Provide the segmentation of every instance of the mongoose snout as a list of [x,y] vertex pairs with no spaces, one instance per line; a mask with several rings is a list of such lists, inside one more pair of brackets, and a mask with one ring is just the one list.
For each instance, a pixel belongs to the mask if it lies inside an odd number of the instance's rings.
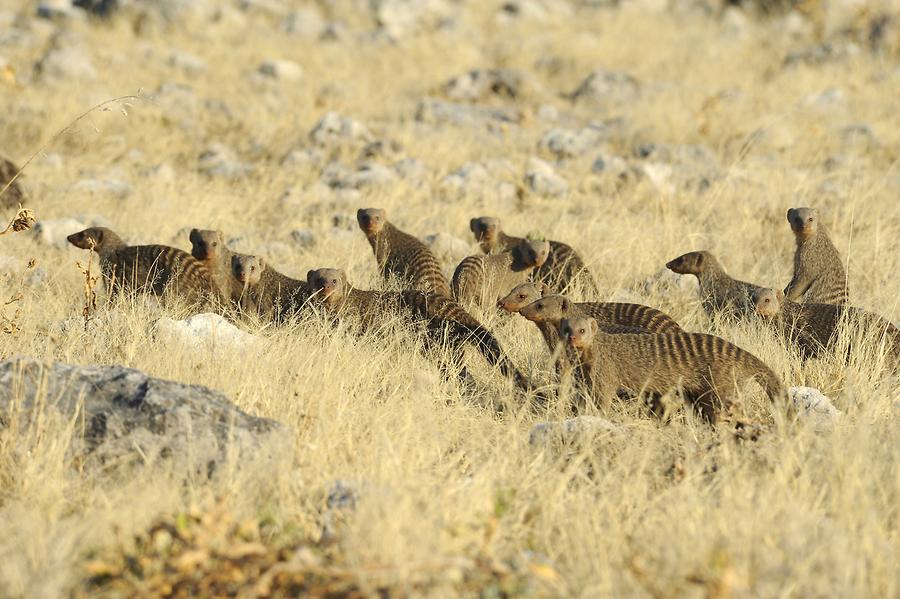
[[357,213],[357,218],[360,228],[367,234],[377,234],[382,229],[386,216],[384,209],[370,208],[365,209],[359,209]]
[[97,249],[101,245],[103,237],[103,232],[97,228],[89,228],[82,231],[67,236],[67,241],[76,247],[83,249]]
[[548,292],[548,287],[542,283],[525,282],[512,289],[507,296],[500,299],[497,304],[500,309],[513,313],[528,305],[541,299],[544,293]]

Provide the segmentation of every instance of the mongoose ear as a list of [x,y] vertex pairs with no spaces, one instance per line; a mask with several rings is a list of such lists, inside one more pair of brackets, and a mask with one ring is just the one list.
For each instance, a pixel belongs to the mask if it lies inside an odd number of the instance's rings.
[[471,219],[470,220],[470,231],[474,233],[478,232],[477,231],[477,223],[478,219],[477,218],[473,218]]
[[599,329],[599,326],[596,320],[592,318],[589,322],[590,324],[590,328],[593,334],[597,333]]
[[348,280],[347,274],[346,274],[345,270],[341,269],[338,270],[340,277],[343,283],[346,283]]
[[545,282],[541,282],[540,285],[540,289],[541,295],[542,297],[546,295],[550,292],[550,288],[549,287]]
[[199,230],[195,228],[194,228],[190,231],[189,236],[189,240],[192,244],[197,242],[198,240],[199,242]]
[[794,215],[797,209],[791,208],[787,211],[786,217],[789,222],[791,222]]
[[569,308],[569,301],[567,298],[563,298],[561,302],[561,306],[563,313],[568,312]]
[[785,296],[783,290],[779,289],[777,290],[776,291],[776,297],[778,298],[779,302],[783,301]]
[[95,239],[95,245],[99,247],[103,243],[104,233],[103,229],[94,229],[93,236]]
[[314,270],[309,270],[307,273],[306,278],[307,282],[310,282],[313,278],[316,271]]

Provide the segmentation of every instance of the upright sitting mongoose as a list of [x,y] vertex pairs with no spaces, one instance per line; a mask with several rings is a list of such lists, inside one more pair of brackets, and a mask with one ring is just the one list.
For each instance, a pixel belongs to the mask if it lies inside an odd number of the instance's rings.
[[434,293],[415,290],[393,291],[359,290],[351,286],[342,270],[329,268],[308,271],[307,277],[313,300],[319,302],[329,312],[339,318],[349,318],[356,321],[360,332],[377,330],[379,324],[386,321],[393,314],[423,326],[429,338],[438,344],[445,338],[458,358],[466,343],[474,346],[491,365],[498,366],[504,375],[514,380],[520,388],[531,388],[528,379],[516,368],[505,354],[496,338],[461,306],[451,298]]
[[843,320],[850,326],[859,326],[872,336],[877,335],[887,343],[889,352],[895,360],[900,360],[900,330],[888,321],[876,314],[853,307],[831,304],[798,303],[788,300],[780,290],[761,289],[753,295],[756,313],[771,324],[789,343],[796,344],[804,358],[814,357],[833,350]]
[[[569,290],[572,285],[579,285],[586,295],[595,296],[599,295],[599,291],[593,278],[580,255],[570,246],[564,243],[551,240],[548,258],[536,271],[535,278],[559,293]],[[488,254],[511,249],[523,238],[507,235],[502,231],[499,219],[492,217],[479,217],[470,220],[470,228],[484,253]]]
[[163,245],[127,246],[116,233],[105,227],[93,227],[68,236],[67,240],[73,245],[82,249],[92,249],[98,253],[102,273],[110,294],[130,290],[153,293],[159,296],[170,294],[190,303],[204,302],[217,295],[208,270],[202,263],[183,250]]
[[374,208],[358,209],[357,216],[358,224],[370,243],[382,275],[386,280],[391,274],[400,279],[405,288],[433,292],[451,298],[450,288],[438,261],[431,251],[418,239],[396,228],[387,220],[385,210]]
[[19,178],[14,181],[7,188],[7,184],[15,177],[19,170],[12,162],[0,156],[0,193],[0,208],[15,208],[20,204],[25,204],[25,194],[18,182]]
[[800,303],[836,304],[845,304],[849,302],[847,275],[839,253],[830,238],[826,229],[820,222],[818,210],[813,208],[793,208],[788,210],[787,217],[795,236],[796,244],[794,259],[794,275],[784,291],[785,296],[788,300]]
[[522,239],[509,250],[497,254],[470,256],[462,260],[454,272],[451,286],[455,299],[463,304],[476,303],[484,309],[494,306],[500,296],[519,284],[529,280],[533,271],[545,262],[549,253],[550,247],[548,242]]
[[279,272],[269,265],[261,257],[241,254],[234,254],[231,259],[233,277],[241,287],[242,291],[239,296],[239,306],[243,312],[258,315],[278,322],[288,318],[303,306],[311,295],[306,281],[291,278]]
[[222,298],[227,302],[235,306],[240,304],[243,286],[234,276],[232,270],[232,258],[236,253],[227,248],[222,231],[192,229],[189,235],[189,239],[192,245],[191,255],[204,264],[209,272],[212,281]]
[[757,380],[772,401],[787,400],[785,388],[775,373],[754,355],[718,337],[696,333],[679,333],[667,335],[609,334],[602,331],[595,320],[585,316],[562,320],[559,335],[564,339],[579,367],[578,371],[595,399],[605,404],[622,389],[635,393],[663,394],[680,386],[684,397],[711,423],[715,423],[721,411],[728,409],[737,384],[749,378]]
[[753,312],[751,297],[752,291],[760,288],[753,284],[731,278],[710,251],[693,251],[680,256],[665,264],[668,269],[679,274],[692,274],[698,278],[701,303],[706,313],[711,316],[720,312],[736,317],[748,315]]

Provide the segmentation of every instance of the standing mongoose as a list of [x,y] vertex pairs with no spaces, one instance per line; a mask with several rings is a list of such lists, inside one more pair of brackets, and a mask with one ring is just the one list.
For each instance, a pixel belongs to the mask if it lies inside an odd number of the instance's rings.
[[206,302],[217,295],[208,269],[190,254],[180,249],[163,245],[151,245],[129,246],[114,232],[104,227],[93,227],[68,236],[67,240],[76,247],[96,251],[99,255],[101,270],[109,293],[113,294],[123,290],[130,290],[152,293],[159,296],[172,294],[190,303]]
[[802,207],[788,209],[787,218],[795,235],[796,247],[794,258],[794,275],[784,291],[785,296],[788,300],[803,303],[834,304],[845,304],[849,301],[847,275],[839,253],[830,238],[826,229],[819,221],[818,209]]
[[212,281],[221,296],[226,302],[236,306],[240,304],[243,286],[233,275],[232,268],[232,258],[236,253],[227,248],[222,231],[214,230],[200,230],[195,228],[190,231],[189,238],[192,245],[191,255],[204,264],[209,272]]
[[25,204],[25,193],[18,183],[18,179],[13,180],[19,170],[12,162],[0,156],[0,208],[14,208],[21,204]]
[[[558,293],[562,293],[568,290],[574,285],[580,286],[584,294],[596,297],[600,294],[593,277],[579,254],[570,246],[565,243],[549,240],[550,249],[547,260],[536,270],[535,278],[545,283]],[[499,219],[492,217],[479,217],[471,219],[470,228],[484,253],[488,254],[511,249],[523,238],[508,235],[502,231]]]
[[387,220],[385,210],[374,208],[358,209],[357,216],[358,224],[370,243],[383,278],[387,279],[392,275],[400,279],[402,285],[406,288],[432,292],[451,298],[450,287],[434,254],[418,239],[396,228]]
[[455,270],[451,285],[454,297],[462,304],[476,303],[484,309],[494,306],[502,293],[506,293],[512,288],[528,280],[535,269],[539,267],[546,261],[550,247],[548,242],[522,239],[509,250],[497,254],[470,256],[462,260]]
[[710,251],[694,251],[682,255],[668,262],[665,267],[678,274],[692,274],[698,278],[701,303],[707,314],[711,316],[720,312],[737,318],[753,313],[751,297],[752,292],[760,287],[753,284],[731,278]]
[[309,297],[310,292],[306,281],[291,278],[277,271],[259,256],[234,254],[231,259],[232,276],[241,287],[238,304],[242,311],[278,322],[288,318],[302,307]]
[[715,423],[720,413],[729,410],[736,386],[745,379],[753,378],[760,384],[772,401],[786,401],[787,395],[783,384],[771,369],[754,355],[718,337],[696,333],[679,333],[667,335],[609,334],[602,331],[595,320],[587,317],[565,318],[560,325],[560,332],[578,365],[578,371],[594,399],[604,405],[622,389],[635,393],[664,394],[680,386],[684,397],[709,423]]
[[379,325],[389,320],[393,314],[423,326],[431,343],[448,342],[456,358],[460,357],[466,343],[474,346],[492,366],[498,366],[503,374],[514,381],[520,388],[529,389],[530,383],[508,358],[494,335],[451,298],[431,292],[424,292],[417,290],[393,291],[362,290],[351,287],[343,270],[328,268],[308,271],[307,278],[313,300],[320,303],[327,311],[339,318],[349,318],[356,321],[359,332],[376,331]]
[[781,290],[767,289],[759,289],[753,296],[756,313],[766,321],[791,344],[796,344],[804,358],[815,357],[833,350],[843,322],[861,327],[868,335],[877,336],[887,343],[889,353],[900,363],[900,330],[887,320],[876,314],[854,307],[830,304],[797,303],[787,299]]

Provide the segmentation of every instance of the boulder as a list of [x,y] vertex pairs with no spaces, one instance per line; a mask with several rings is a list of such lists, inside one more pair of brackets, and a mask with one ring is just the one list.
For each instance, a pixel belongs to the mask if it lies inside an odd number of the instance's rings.
[[817,432],[825,432],[831,429],[841,416],[842,412],[835,408],[830,399],[817,389],[808,387],[790,387],[787,392],[801,421],[810,426]]
[[525,175],[525,185],[533,192],[539,195],[551,197],[557,197],[565,195],[568,190],[568,183],[564,178],[557,174],[550,164],[536,157],[533,157],[529,159]]
[[518,124],[522,119],[522,115],[518,110],[492,107],[473,104],[464,104],[432,99],[424,99],[417,106],[415,117],[417,121],[425,123],[465,127],[482,128],[490,124]]
[[290,451],[290,442],[283,427],[275,421],[251,416],[238,408],[222,394],[204,387],[154,378],[138,370],[115,365],[76,365],[19,357],[0,363],[0,431],[14,431],[55,420],[62,426],[77,421],[67,456],[85,466],[109,469],[169,462],[194,474],[211,476],[229,460],[241,461],[273,459]]
[[257,70],[259,74],[265,77],[277,80],[290,81],[296,81],[302,79],[304,71],[300,65],[292,61],[286,60],[266,60],[261,63]]
[[177,344],[190,347],[206,353],[217,348],[246,348],[258,341],[257,337],[241,330],[220,315],[212,313],[201,313],[189,317],[183,320],[176,320],[166,317],[159,319],[154,325],[154,334],[156,338],[168,344]]
[[624,436],[626,432],[623,426],[600,417],[590,416],[580,416],[562,421],[541,422],[533,426],[529,435],[529,444],[537,447],[546,446],[553,443],[570,443],[580,440],[601,435]]
[[374,138],[370,131],[361,123],[353,119],[334,112],[327,112],[319,121],[310,132],[310,138],[318,145],[327,145],[351,142],[371,142]]

